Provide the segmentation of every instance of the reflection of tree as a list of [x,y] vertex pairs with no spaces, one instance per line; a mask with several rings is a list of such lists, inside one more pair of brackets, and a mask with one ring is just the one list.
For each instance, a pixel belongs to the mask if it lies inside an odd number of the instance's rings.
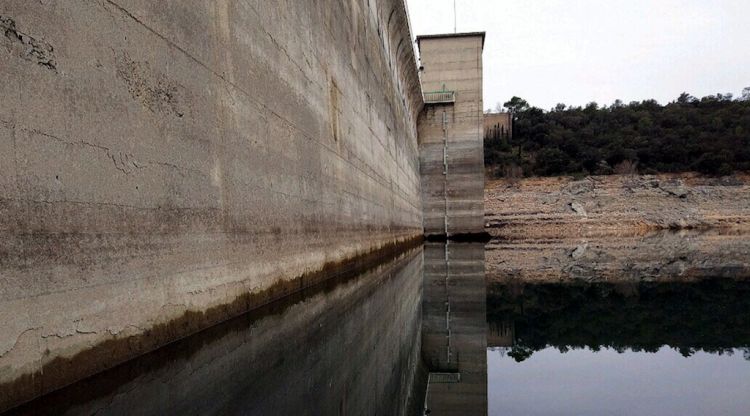
[[750,360],[750,282],[739,282],[727,280],[712,280],[693,283],[639,283],[635,295],[627,296],[613,284],[529,284],[521,288],[498,285],[490,288],[487,305],[489,322],[515,322],[515,343],[508,355],[519,361],[523,361],[536,351],[552,346],[564,353],[569,349],[587,348],[596,351],[602,348],[610,348],[619,351],[656,352],[664,345],[670,346],[687,357],[699,351],[717,354],[729,354],[738,349],[743,350],[745,359]]
[[521,362],[525,360],[531,356],[535,352],[532,348],[522,345],[518,344],[513,346],[507,356],[514,358],[516,362]]

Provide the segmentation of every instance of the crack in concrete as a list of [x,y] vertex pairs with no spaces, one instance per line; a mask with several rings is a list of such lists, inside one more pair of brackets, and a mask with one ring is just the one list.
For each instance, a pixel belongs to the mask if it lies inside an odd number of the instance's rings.
[[135,169],[141,169],[145,167],[144,165],[139,165],[132,154],[121,152],[117,152],[116,154],[108,149],[107,152],[108,155],[112,160],[116,169],[122,172],[127,175],[131,174]]
[[183,167],[167,162],[148,160],[144,162],[140,162],[132,154],[114,150],[108,147],[88,142],[84,140],[72,141],[35,129],[31,129],[19,127],[18,130],[48,138],[67,145],[88,147],[106,152],[107,158],[112,161],[115,168],[116,169],[127,175],[132,173],[136,170],[147,168],[151,165],[156,165],[177,170],[180,174],[184,176],[186,171],[203,175],[203,173],[197,170]]
[[8,44],[7,47],[8,52],[15,50],[17,55],[23,59],[31,62],[35,62],[39,65],[57,73],[57,64],[54,57],[54,50],[53,46],[46,42],[37,39],[27,34],[17,30],[15,21],[8,17],[0,16],[0,31],[3,32]]
[[2,358],[6,355],[15,350],[19,343],[22,336],[29,332],[34,331],[41,330],[42,328],[40,325],[39,327],[35,327],[29,328],[21,332],[16,338],[16,339],[13,344],[8,350],[1,352],[0,353],[0,358]]

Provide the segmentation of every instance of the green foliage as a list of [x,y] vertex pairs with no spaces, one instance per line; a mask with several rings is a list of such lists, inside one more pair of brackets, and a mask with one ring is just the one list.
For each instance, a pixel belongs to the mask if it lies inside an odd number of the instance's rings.
[[681,94],[675,101],[663,106],[652,100],[648,100],[626,104],[618,100],[610,106],[601,107],[593,102],[583,107],[569,107],[561,103],[549,112],[532,106],[522,98],[514,97],[503,105],[514,115],[513,138],[485,141],[485,164],[499,175],[510,166],[521,167],[525,175],[598,174],[614,173],[613,167],[626,161],[644,172],[671,172],[696,171],[708,174],[725,175],[737,171],[750,171],[750,87],[737,99],[733,99],[731,94],[710,96],[698,99],[686,93]]
[[525,100],[519,97],[513,96],[508,102],[504,103],[504,107],[508,108],[511,113],[516,114],[527,110],[530,108],[529,103]]

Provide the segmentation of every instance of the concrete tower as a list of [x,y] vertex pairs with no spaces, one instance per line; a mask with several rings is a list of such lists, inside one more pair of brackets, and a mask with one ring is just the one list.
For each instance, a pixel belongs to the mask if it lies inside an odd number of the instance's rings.
[[420,147],[421,177],[425,235],[430,236],[452,236],[484,232],[484,185],[482,65],[482,55],[485,36],[484,32],[420,36],[416,37],[421,59],[420,77],[424,94],[425,107],[420,116],[418,132]]

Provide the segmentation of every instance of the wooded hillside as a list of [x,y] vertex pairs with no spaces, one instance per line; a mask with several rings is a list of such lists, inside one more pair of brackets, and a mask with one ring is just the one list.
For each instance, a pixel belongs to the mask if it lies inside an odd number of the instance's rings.
[[570,107],[560,103],[550,112],[531,106],[523,99],[514,97],[503,105],[514,115],[513,137],[485,141],[485,163],[495,176],[545,176],[569,174],[647,173],[696,171],[707,174],[724,175],[737,171],[750,171],[750,88],[746,88],[741,98],[734,99],[730,94],[695,98],[686,93],[667,105],[661,105],[653,99],[625,104],[618,100],[610,106],[601,107],[595,102],[583,107]]

